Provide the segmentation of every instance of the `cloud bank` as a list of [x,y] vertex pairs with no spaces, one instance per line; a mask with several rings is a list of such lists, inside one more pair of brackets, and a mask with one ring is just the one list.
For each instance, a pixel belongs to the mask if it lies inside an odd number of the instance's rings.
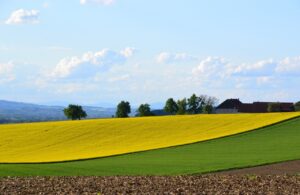
[[193,74],[195,75],[208,77],[212,76],[227,77],[241,76],[245,77],[260,76],[269,76],[273,75],[278,76],[283,76],[289,73],[291,76],[300,74],[300,57],[289,57],[276,61],[272,59],[264,60],[259,61],[254,63],[249,63],[235,64],[226,59],[222,57],[208,57],[201,61],[198,66],[193,69]]
[[[27,65],[18,66],[18,71],[15,64],[11,63],[0,63],[0,89],[10,88],[8,86],[19,86],[23,90],[30,91],[34,94],[45,94],[45,98],[52,97],[76,98],[79,96],[84,100],[91,98],[91,101],[99,99],[115,102],[120,100],[118,98],[127,99],[136,103],[162,101],[169,97],[180,98],[195,93],[212,95],[221,99],[239,97],[244,99],[244,101],[256,101],[260,100],[277,101],[286,101],[297,100],[299,88],[300,64],[300,57],[287,57],[279,60],[269,59],[265,59],[254,62],[237,63],[232,60],[217,56],[210,56],[201,59],[198,57],[191,61],[186,61],[183,66],[181,61],[170,63],[158,63],[157,58],[145,62],[140,59],[132,58],[135,54],[135,48],[128,47],[119,51],[110,49],[104,49],[94,52],[86,52],[81,55],[63,58],[46,71],[44,70],[38,70],[38,65],[36,65],[37,70],[35,75],[29,70],[26,72]],[[176,67],[176,63],[181,64]],[[177,55],[169,53],[173,56]],[[85,96],[89,93],[89,97]]]
[[115,65],[120,65],[124,64],[127,60],[129,58],[135,53],[135,48],[128,47],[118,52],[108,49],[103,49],[99,51],[95,52],[86,52],[81,56],[77,56],[69,57],[61,59],[55,67],[50,73],[50,77],[55,78],[64,78],[68,77],[79,78],[86,78],[92,76],[101,71],[105,71],[110,69]]

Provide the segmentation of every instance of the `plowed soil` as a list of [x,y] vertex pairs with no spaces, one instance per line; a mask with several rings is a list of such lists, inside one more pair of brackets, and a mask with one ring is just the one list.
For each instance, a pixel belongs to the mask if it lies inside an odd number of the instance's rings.
[[300,160],[249,168],[196,176],[141,176],[137,177],[133,176],[90,177],[8,177],[0,178],[0,194],[6,195],[17,194],[107,194],[300,194]]
[[300,160],[296,160],[294,161],[290,161],[278,163],[271,164],[267,165],[259,166],[248,168],[238,169],[226,171],[223,171],[215,174],[222,174],[229,175],[227,174],[234,175],[243,175],[247,174],[258,175],[283,175],[287,174],[294,175],[300,175]]
[[207,175],[205,176],[178,176],[164,177],[160,176],[138,177],[128,177],[124,176],[118,177],[51,177],[11,178],[0,178],[0,194],[58,194],[143,194],[300,194],[300,176],[256,176],[248,175],[244,176],[224,175]]

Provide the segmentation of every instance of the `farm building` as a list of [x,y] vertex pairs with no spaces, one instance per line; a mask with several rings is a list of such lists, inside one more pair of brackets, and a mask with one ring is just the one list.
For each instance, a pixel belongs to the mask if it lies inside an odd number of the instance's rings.
[[268,105],[271,103],[279,103],[280,105],[280,111],[285,112],[290,112],[294,111],[294,108],[293,103],[285,102],[259,102],[247,103],[243,103],[238,99],[227,99],[219,105],[216,109],[216,113],[264,113],[268,112]]
[[219,105],[216,109],[216,113],[238,113],[239,111],[239,109],[243,103],[238,99],[228,99],[226,100]]

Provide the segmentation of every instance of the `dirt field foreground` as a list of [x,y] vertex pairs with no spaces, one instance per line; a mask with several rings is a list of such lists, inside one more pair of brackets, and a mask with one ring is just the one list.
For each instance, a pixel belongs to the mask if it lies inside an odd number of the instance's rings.
[[300,160],[291,161],[249,168],[241,169],[219,172],[211,174],[195,176],[150,176],[140,177],[128,176],[94,177],[8,177],[0,178],[0,195],[13,194],[300,194]]
[[0,194],[300,194],[300,175],[289,176],[285,175],[271,176],[264,175],[260,176],[246,175],[220,175],[188,176],[176,176],[164,177],[160,176],[138,177],[129,177],[125,176],[113,177],[28,177],[30,178],[22,177],[16,178],[12,177],[0,178]]

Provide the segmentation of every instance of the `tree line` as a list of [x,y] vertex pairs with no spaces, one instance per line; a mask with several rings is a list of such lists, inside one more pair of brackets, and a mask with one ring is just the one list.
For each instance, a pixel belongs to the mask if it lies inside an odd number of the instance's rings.
[[[180,99],[176,101],[172,98],[166,99],[165,105],[163,109],[167,114],[174,115],[194,114],[198,114],[202,113],[209,114],[213,113],[214,107],[218,101],[216,97],[204,95],[197,96],[196,94],[192,94],[189,98]],[[71,104],[63,110],[64,113],[67,118],[73,120],[80,120],[87,117],[87,113],[84,111],[80,105],[75,105]],[[117,109],[114,117],[121,118],[127,118],[131,112],[131,107],[129,101],[122,101],[117,105]],[[156,115],[151,111],[150,104],[146,103],[140,105],[137,110],[137,114],[135,116],[139,117],[152,116]],[[280,104],[273,103],[268,106],[268,112],[279,112]],[[294,107],[295,111],[300,111],[300,101],[296,103],[295,102]]]
[[171,114],[176,114],[180,115],[189,114],[196,114],[203,113],[210,114],[213,112],[214,106],[217,102],[217,98],[210,96],[202,95],[198,96],[194,94],[189,98],[185,98],[175,101],[173,98],[169,98],[166,102],[164,109],[164,111],[165,111]]
[[[180,99],[176,101],[172,98],[167,99],[163,110],[167,113],[171,115],[175,115],[194,114],[205,113],[209,114],[213,112],[214,106],[217,102],[217,98],[210,96],[204,95],[196,96],[196,94],[193,94],[190,98],[186,98]],[[123,118],[128,117],[131,112],[130,103],[128,102],[122,101],[117,105],[116,117],[121,118]],[[141,117],[149,116],[153,116],[155,115],[151,110],[150,105],[147,103],[143,104],[142,104],[138,107],[136,116]]]
[[[180,99],[176,101],[172,98],[166,99],[165,105],[163,109],[167,114],[174,115],[194,114],[205,113],[209,114],[213,112],[214,106],[217,102],[217,98],[211,96],[203,95],[198,96],[194,94],[190,96],[192,97]],[[65,115],[68,119],[77,120],[88,117],[87,115],[80,105],[71,104],[63,110]],[[114,117],[120,118],[124,118],[128,117],[131,112],[131,107],[129,101],[121,101],[117,106],[116,112]],[[155,115],[151,110],[150,104],[146,103],[140,105],[137,110],[136,117],[154,116]]]

